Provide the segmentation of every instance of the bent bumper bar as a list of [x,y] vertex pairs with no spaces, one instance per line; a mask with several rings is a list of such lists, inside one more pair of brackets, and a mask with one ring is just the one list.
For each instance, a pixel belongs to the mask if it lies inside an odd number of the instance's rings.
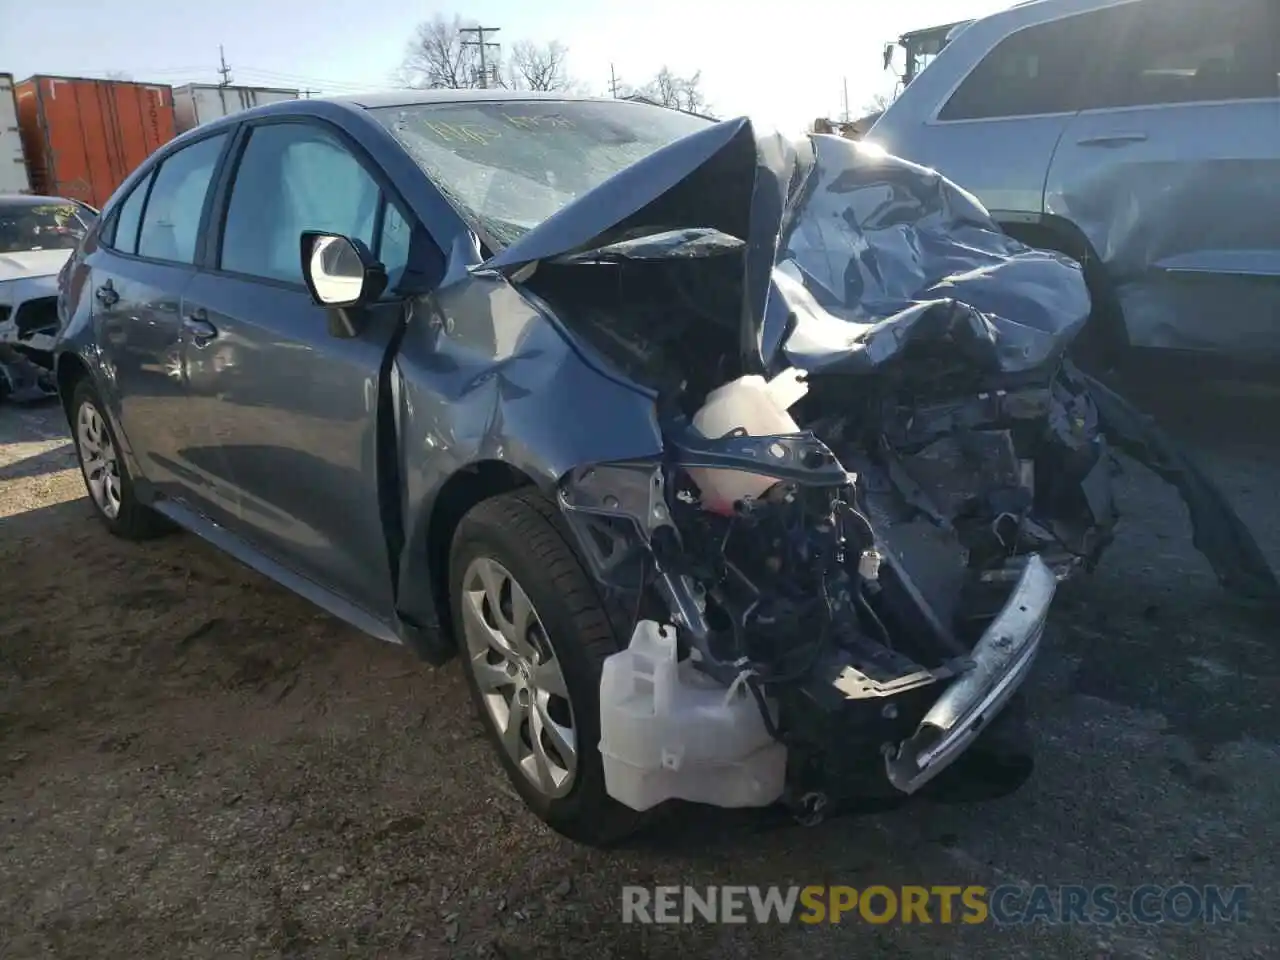
[[1036,555],[1031,556],[1005,605],[972,649],[973,668],[954,680],[917,727],[915,734],[886,756],[886,771],[891,784],[905,793],[913,793],[949,766],[993,719],[1027,677],[1038,650],[1057,583],[1054,572]]

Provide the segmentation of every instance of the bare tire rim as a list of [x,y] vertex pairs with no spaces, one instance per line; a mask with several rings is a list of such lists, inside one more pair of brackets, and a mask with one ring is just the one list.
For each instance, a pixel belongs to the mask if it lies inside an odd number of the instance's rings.
[[103,417],[92,402],[85,401],[79,408],[76,435],[83,471],[90,494],[97,507],[110,519],[115,519],[119,514],[121,503],[121,484],[117,454]]
[[541,794],[551,798],[564,797],[573,787],[577,764],[576,727],[561,666],[541,621],[524,590],[501,564],[482,556],[469,563],[462,581],[462,613],[468,665],[506,753]]

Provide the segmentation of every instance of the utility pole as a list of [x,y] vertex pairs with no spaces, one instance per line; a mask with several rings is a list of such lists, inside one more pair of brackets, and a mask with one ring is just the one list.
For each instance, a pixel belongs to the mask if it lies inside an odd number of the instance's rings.
[[847,80],[846,76],[843,80],[843,121],[847,124],[851,119],[850,114],[848,93]]
[[473,27],[460,28],[460,33],[477,35],[475,40],[466,40],[462,41],[462,46],[474,46],[478,48],[480,61],[479,76],[479,87],[486,90],[489,85],[490,76],[487,58],[488,48],[498,49],[500,44],[487,41],[484,36],[498,32],[500,28],[489,28],[481,26]]
[[609,87],[611,95],[614,99],[618,98],[619,83],[614,70],[614,66],[611,62],[610,67],[610,85]]
[[228,86],[231,82],[230,68],[225,59],[224,51],[222,45],[219,46],[220,66],[218,71],[222,78],[221,86]]

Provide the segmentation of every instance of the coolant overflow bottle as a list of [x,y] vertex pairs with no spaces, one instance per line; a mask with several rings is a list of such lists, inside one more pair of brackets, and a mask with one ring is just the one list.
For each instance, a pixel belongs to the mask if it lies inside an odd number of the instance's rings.
[[[807,388],[796,371],[786,371],[770,382],[757,375],[743,376],[710,392],[693,419],[693,426],[705,437],[718,439],[740,430],[751,436],[763,436],[798,433],[800,428],[786,410],[804,395]],[[727,515],[732,514],[736,501],[760,496],[776,482],[775,478],[737,470],[691,469],[690,473],[702,494],[702,504],[706,510]]]

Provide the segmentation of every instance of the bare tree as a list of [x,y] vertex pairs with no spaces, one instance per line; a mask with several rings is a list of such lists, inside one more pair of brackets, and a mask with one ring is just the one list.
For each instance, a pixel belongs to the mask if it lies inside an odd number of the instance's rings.
[[638,91],[639,95],[665,106],[689,112],[710,115],[709,103],[701,89],[701,71],[686,77],[680,76],[664,65],[655,77]]
[[450,18],[437,14],[433,19],[420,23],[408,45],[396,80],[408,87],[455,89],[503,85],[500,52],[496,49],[486,50],[484,61],[490,75],[482,85],[480,49],[476,46],[467,44],[461,30],[469,25],[458,16]]
[[508,69],[508,85],[514,88],[535,91],[556,91],[569,90],[575,87],[575,82],[568,76],[567,67],[568,48],[558,41],[540,44],[525,40],[517,42],[512,48]]
[[890,95],[883,93],[877,93],[872,96],[863,104],[862,111],[864,115],[869,115],[883,112],[889,105],[893,99]]

